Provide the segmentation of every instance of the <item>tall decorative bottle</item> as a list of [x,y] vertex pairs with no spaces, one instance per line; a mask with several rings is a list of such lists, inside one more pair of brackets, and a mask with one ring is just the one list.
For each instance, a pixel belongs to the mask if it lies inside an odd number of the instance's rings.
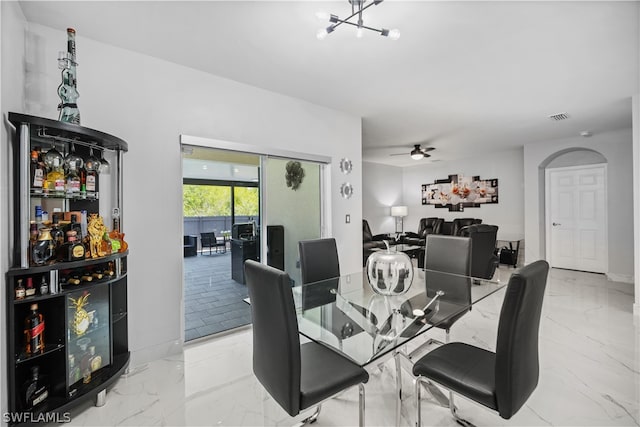
[[67,52],[60,52],[58,60],[59,67],[62,71],[62,82],[58,88],[58,94],[61,100],[58,109],[60,110],[59,121],[76,124],[80,125],[80,113],[77,104],[77,100],[79,96],[77,89],[77,79],[76,70],[77,64],[76,59],[75,30],[72,28],[68,28],[67,31],[68,40],[67,45]]

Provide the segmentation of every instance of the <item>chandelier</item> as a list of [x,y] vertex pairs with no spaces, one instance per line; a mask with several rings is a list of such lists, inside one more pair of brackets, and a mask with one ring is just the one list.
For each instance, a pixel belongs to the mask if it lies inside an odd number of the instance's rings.
[[[388,37],[393,40],[397,40],[400,36],[400,31],[396,29],[389,30],[384,28],[378,29],[367,26],[364,25],[363,16],[363,12],[372,5],[377,5],[384,0],[373,0],[365,5],[368,0],[348,0],[351,5],[352,13],[351,15],[344,19],[340,19],[337,15],[320,12],[316,14],[320,19],[329,19],[331,25],[325,28],[320,29],[317,33],[317,38],[321,40],[325,38],[329,34],[342,24],[345,24],[357,27],[356,37],[361,38],[363,35],[365,29],[380,33],[381,36]],[[353,23],[351,19],[357,17],[357,22],[355,18]]]

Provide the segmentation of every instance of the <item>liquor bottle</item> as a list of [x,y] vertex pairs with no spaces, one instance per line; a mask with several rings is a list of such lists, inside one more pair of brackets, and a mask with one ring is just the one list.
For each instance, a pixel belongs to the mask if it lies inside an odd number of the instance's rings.
[[65,189],[65,177],[63,168],[61,160],[54,157],[51,169],[46,176],[47,189],[49,193],[53,193],[56,195],[64,195]]
[[48,385],[43,380],[39,373],[39,367],[34,365],[31,369],[31,379],[26,381],[23,387],[23,395],[25,406],[25,410],[29,410],[44,402],[48,397]]
[[33,244],[32,249],[32,258],[33,262],[37,265],[42,265],[54,258],[56,249],[55,244],[50,233],[50,228],[41,228],[38,237],[37,241]]
[[15,299],[18,300],[24,299],[26,296],[26,291],[24,286],[23,285],[23,279],[18,279],[17,281],[17,285],[15,289]]
[[79,285],[81,282],[79,274],[73,272],[61,278],[61,283],[64,285]]
[[40,290],[39,288],[40,294],[41,295],[45,295],[49,294],[49,286],[44,275],[43,275],[41,279]]
[[91,273],[92,277],[96,280],[100,280],[103,279],[104,275],[101,269],[99,268],[95,268]]
[[67,174],[66,181],[66,191],[68,196],[76,196],[80,194],[81,184],[81,180],[79,175],[75,167],[70,167]]
[[93,281],[93,277],[91,273],[89,271],[85,271],[80,274],[80,280],[83,282],[91,282]]
[[42,222],[42,208],[40,205],[36,205],[35,208],[35,221],[37,225],[40,225]]
[[81,168],[79,173],[80,175],[80,194],[81,198],[86,198],[86,170],[83,168]]
[[64,233],[61,229],[59,223],[59,216],[57,213],[53,213],[53,224],[50,233],[55,245],[56,249],[60,247],[64,242]]
[[60,52],[58,59],[59,68],[62,69],[61,75],[62,81],[58,89],[58,94],[61,100],[58,109],[60,110],[59,121],[80,125],[80,113],[77,104],[77,100],[79,96],[77,89],[77,70],[75,36],[75,30],[72,28],[67,28],[67,52]]
[[75,361],[75,357],[72,353],[68,357],[69,373],[69,385],[75,384],[75,383],[81,379],[81,375],[79,365],[78,367]]
[[89,359],[89,364],[91,372],[94,372],[98,370],[102,367],[102,358],[101,356],[96,354],[95,346],[90,346],[89,349],[90,358]]
[[[81,240],[82,236],[82,227],[80,223],[78,221],[78,216],[74,214],[70,215],[71,221],[68,230],[70,231],[74,231],[76,232],[75,236],[76,236],[75,240]],[[70,241],[68,237],[66,241]],[[69,236],[68,232],[66,236]]]
[[25,328],[24,332],[25,336],[25,352],[28,357],[34,354],[42,353],[44,350],[44,338],[45,322],[42,314],[38,312],[38,304],[31,304],[30,308],[31,312],[25,320]]
[[95,197],[97,188],[98,175],[96,171],[86,171],[86,184],[85,182],[87,198],[88,197]]
[[36,290],[33,285],[33,281],[32,277],[29,277],[26,279],[26,283],[25,296],[28,297],[34,296],[36,292]]
[[44,185],[45,171],[44,164],[42,163],[40,150],[35,148],[31,150],[30,178],[31,186],[31,194],[42,194]]
[[91,380],[91,369],[90,360],[91,356],[87,348],[88,342],[83,342],[79,345],[82,351],[82,355],[80,357],[80,373],[82,377],[84,384],[88,384]]
[[63,261],[72,261],[81,260],[85,259],[86,251],[84,244],[76,240],[74,234],[73,241],[69,241],[63,244],[58,251],[59,253],[59,259]]

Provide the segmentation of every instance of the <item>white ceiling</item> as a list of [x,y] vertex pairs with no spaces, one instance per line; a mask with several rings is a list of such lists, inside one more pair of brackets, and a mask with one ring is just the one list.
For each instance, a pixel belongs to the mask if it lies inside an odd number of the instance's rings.
[[[400,29],[402,36],[397,42],[368,31],[362,39],[355,39],[355,28],[342,26],[322,41],[316,40],[316,31],[328,24],[317,19],[314,12],[322,10],[344,17],[351,13],[348,1],[315,1],[141,1],[20,2],[27,20],[60,29],[73,26],[81,37],[87,37],[208,72],[363,117],[363,160],[401,166],[417,164],[407,156],[388,156],[393,153],[409,152],[415,142],[437,147],[429,161],[471,157],[483,151],[506,149],[530,142],[575,136],[586,129],[594,134],[631,126],[631,96],[639,92],[640,3],[636,1],[507,2],[410,1],[388,0],[365,11],[365,25]],[[565,111],[571,118],[555,122],[546,116]],[[79,42],[78,55],[81,62],[82,48]]]

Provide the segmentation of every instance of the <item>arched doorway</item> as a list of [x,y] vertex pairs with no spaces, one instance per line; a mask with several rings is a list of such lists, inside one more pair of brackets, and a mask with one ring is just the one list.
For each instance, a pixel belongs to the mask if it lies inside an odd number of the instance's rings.
[[550,156],[543,162],[545,182],[544,208],[545,216],[544,232],[546,258],[553,267],[604,273],[608,271],[607,204],[607,159],[597,151],[581,148],[561,150]]

